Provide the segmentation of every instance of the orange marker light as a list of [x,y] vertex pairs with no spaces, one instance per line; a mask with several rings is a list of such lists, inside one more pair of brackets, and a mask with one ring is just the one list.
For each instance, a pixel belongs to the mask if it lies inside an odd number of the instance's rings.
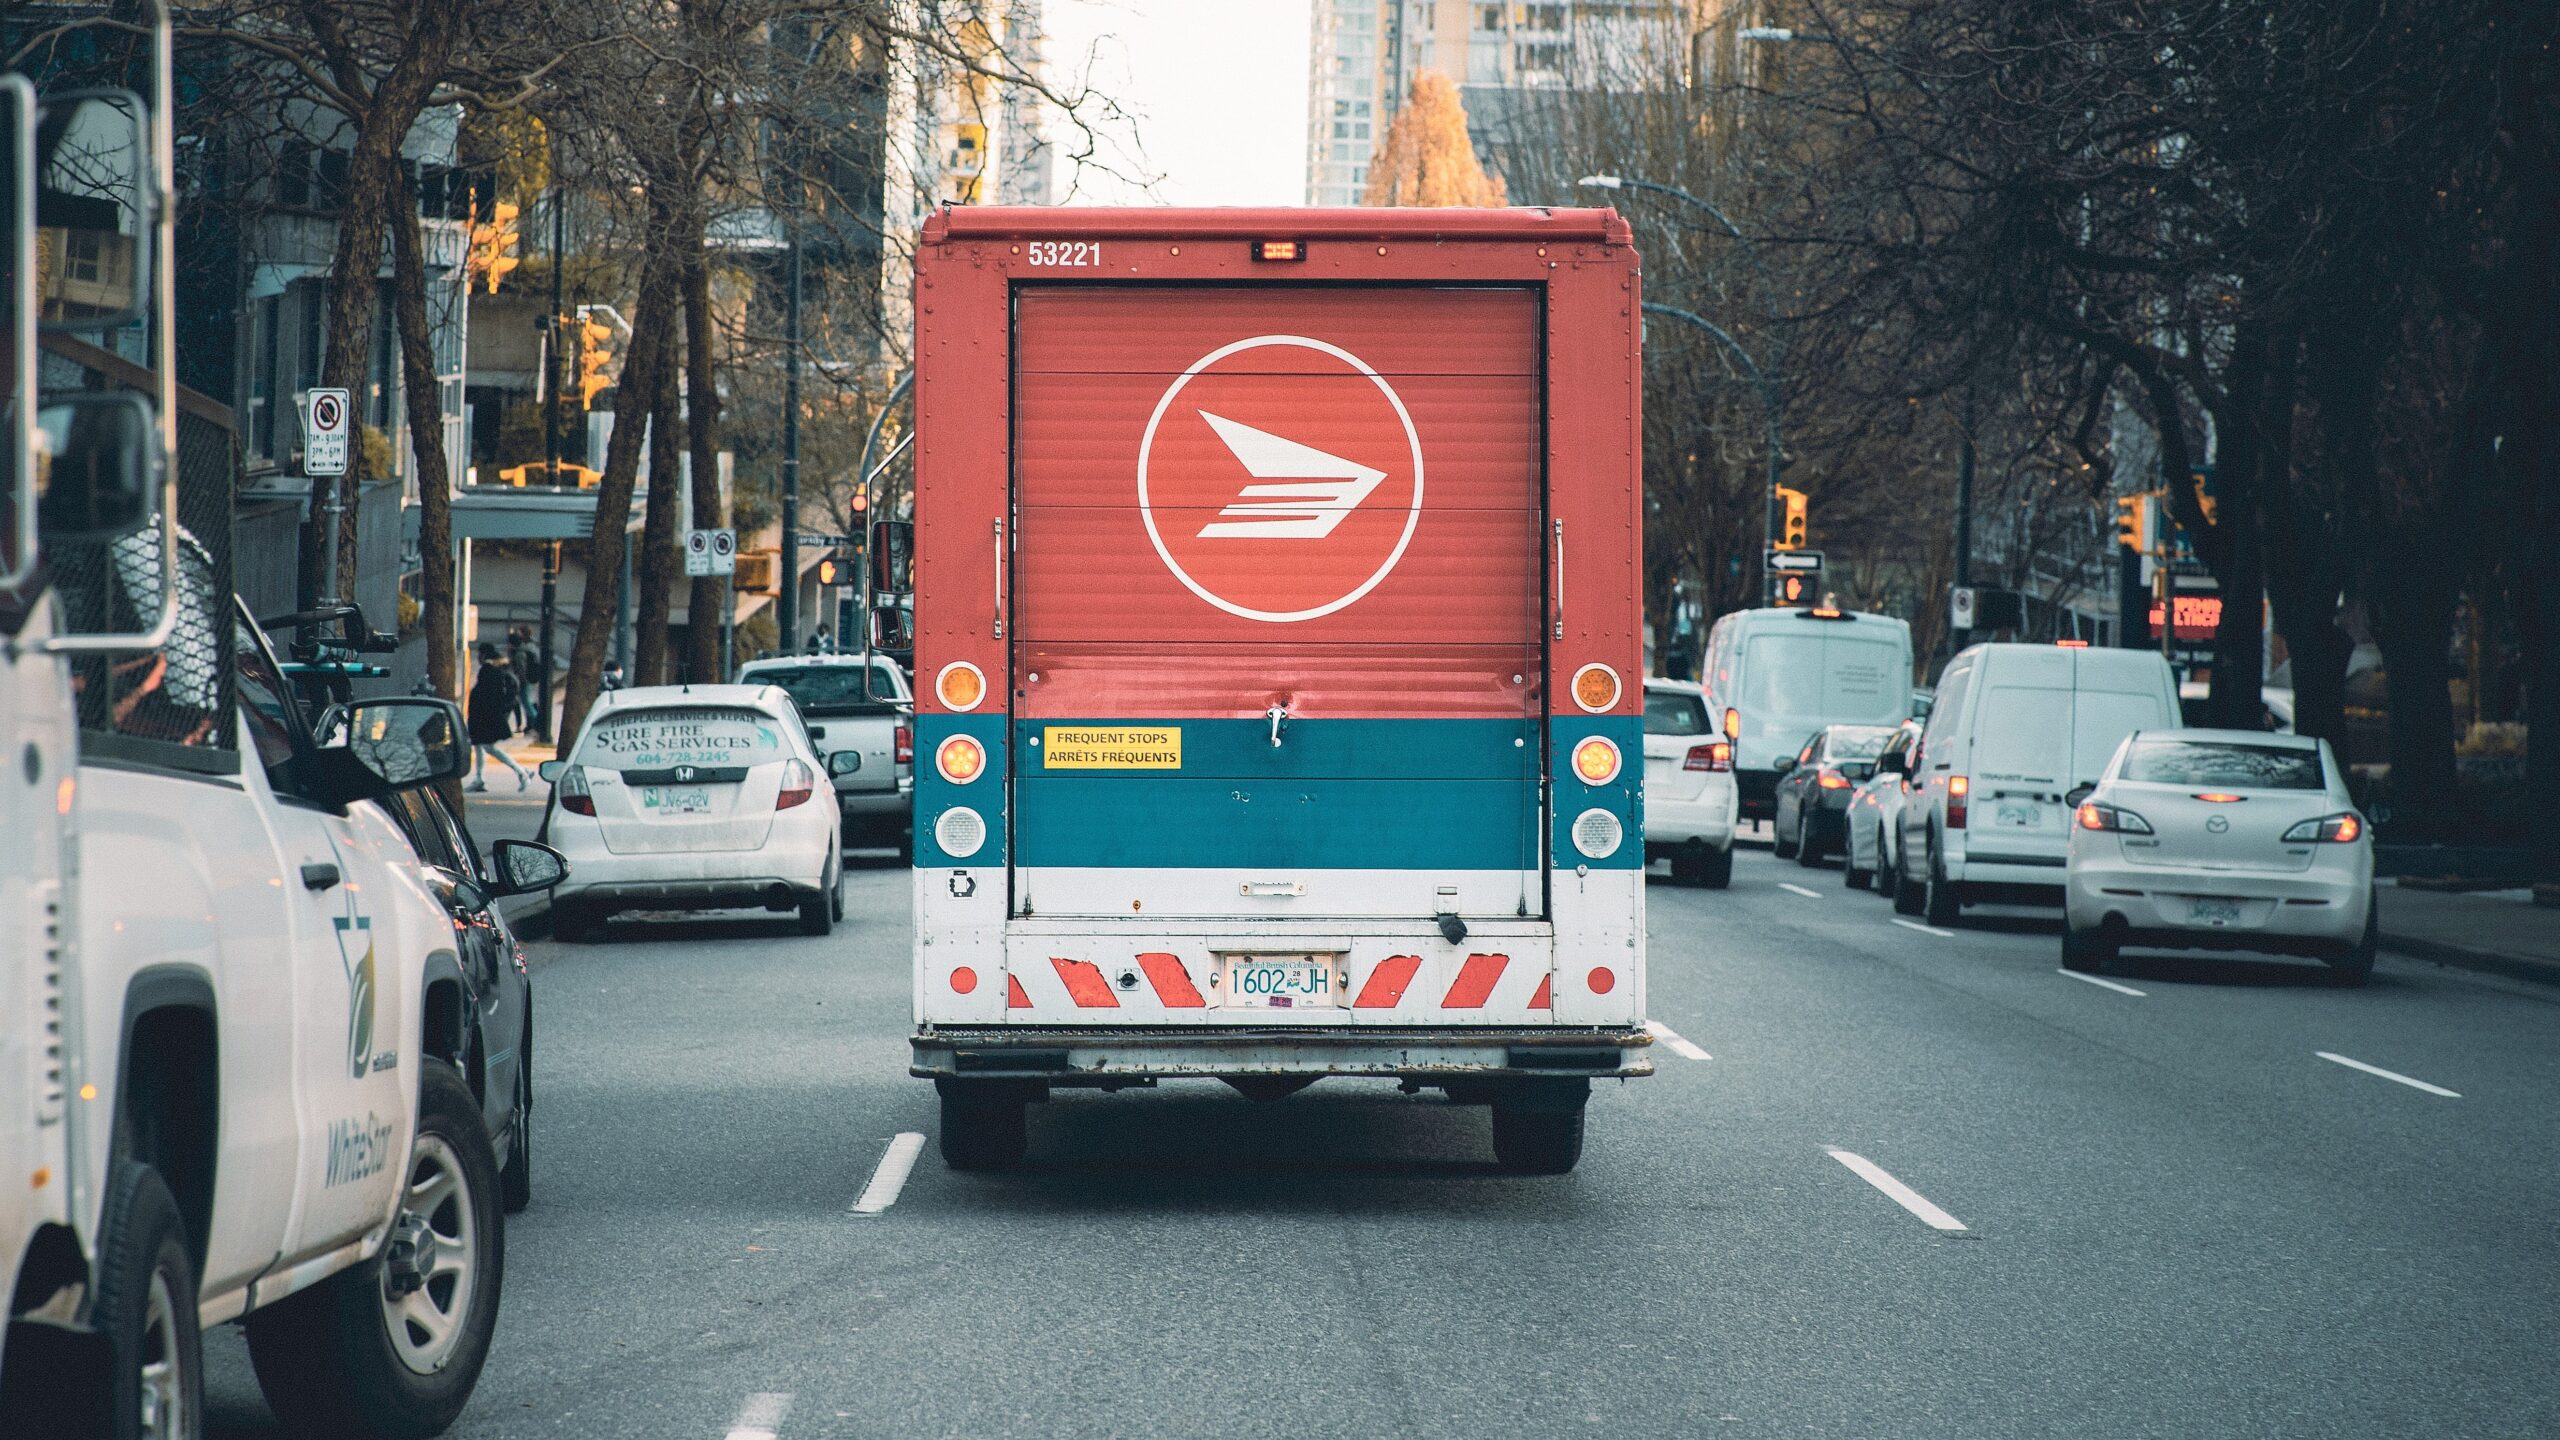
[[1577,705],[1589,713],[1603,713],[1614,707],[1620,697],[1621,685],[1616,673],[1607,665],[1595,663],[1583,666],[1575,673],[1572,684],[1573,697]]
[[1253,258],[1260,261],[1279,261],[1288,262],[1303,261],[1306,257],[1304,242],[1266,240],[1255,242],[1253,249]]
[[1594,736],[1583,740],[1574,747],[1572,762],[1575,774],[1587,784],[1596,786],[1606,784],[1615,779],[1621,769],[1621,757],[1617,746],[1606,738]]
[[2103,830],[2106,826],[2098,806],[2093,803],[2083,803],[2076,811],[2077,821],[2080,828],[2094,831]]
[[965,735],[954,735],[945,739],[936,751],[936,766],[943,778],[955,784],[971,783],[984,771],[986,760],[985,748],[975,738]]
[[2338,817],[2334,827],[2334,837],[2336,842],[2352,842],[2359,838],[2361,831],[2361,822],[2355,815],[2347,814]]
[[965,712],[975,709],[985,696],[987,687],[984,674],[972,663],[961,661],[945,665],[936,678],[936,693],[944,705],[951,710]]
[[1727,707],[1723,717],[1723,731],[1729,740],[1738,740],[1741,726],[1738,708]]

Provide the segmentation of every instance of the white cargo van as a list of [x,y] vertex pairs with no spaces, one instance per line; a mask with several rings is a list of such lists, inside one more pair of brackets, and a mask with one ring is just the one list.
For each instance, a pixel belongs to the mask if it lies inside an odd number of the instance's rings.
[[1899,819],[1901,872],[1895,907],[1942,926],[1953,922],[1966,902],[2060,903],[2072,810],[2067,793],[2100,777],[2120,743],[2132,732],[2180,725],[2175,676],[2156,652],[2000,642],[1969,647],[1949,663],[1936,689],[1935,706],[1910,760],[1910,794]]
[[1797,753],[1811,735],[1834,723],[1894,726],[1910,715],[1912,652],[1908,623],[1898,619],[1825,607],[1754,609],[1729,613],[1715,622],[1706,649],[1704,683],[1717,725],[1734,744],[1733,767],[1744,821],[1773,819],[1778,762]]

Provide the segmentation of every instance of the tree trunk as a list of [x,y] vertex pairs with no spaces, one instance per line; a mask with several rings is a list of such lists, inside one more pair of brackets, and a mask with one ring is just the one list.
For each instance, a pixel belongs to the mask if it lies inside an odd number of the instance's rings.
[[599,690],[603,662],[615,627],[627,531],[650,398],[656,390],[671,311],[671,282],[660,232],[652,230],[652,242],[644,262],[630,341],[616,392],[616,419],[598,495],[558,734],[562,754],[571,748]]
[[[2207,710],[2208,724],[2235,729],[2257,729],[2264,709],[2260,696],[2264,671],[2263,618],[2265,595],[2261,472],[2267,461],[2265,438],[2261,433],[2271,387],[2278,383],[2270,372],[2269,328],[2262,319],[2243,319],[2238,328],[2226,372],[2225,401],[2217,415],[2218,446],[2214,471],[2215,519],[2223,562],[2215,573],[2221,601]],[[2196,484],[2192,476],[2172,479],[2170,483],[2185,489]],[[2174,628],[2174,613],[2164,616],[2163,624]]]
[[[718,475],[717,430],[719,404],[714,373],[708,256],[698,213],[685,238],[683,274],[687,390],[686,403],[687,438],[693,475],[691,521],[695,528],[718,529],[727,523]],[[716,683],[729,678],[722,672],[720,646],[722,612],[728,600],[728,582],[720,576],[693,576],[688,599],[688,669],[695,678]]]
[[455,633],[456,606],[449,460],[444,450],[439,391],[431,349],[421,231],[413,190],[404,180],[398,197],[402,212],[392,224],[395,312],[400,335],[403,383],[409,397],[411,451],[419,478],[422,584],[421,627],[426,648],[427,678],[436,695],[460,701]]
[[671,684],[669,657],[671,594],[679,568],[681,479],[677,472],[675,423],[672,417],[678,354],[675,342],[676,317],[670,305],[654,390],[646,396],[646,409],[634,413],[647,419],[650,489],[637,562],[638,599],[632,684],[647,686]]
[[2448,657],[2455,571],[2434,559],[2441,550],[2411,532],[2436,528],[2421,524],[2393,528],[2410,546],[2377,567],[2373,585],[2375,636],[2384,656],[2390,717],[2389,742],[2392,805],[2391,838],[2399,843],[2434,843],[2452,839],[2456,828],[2454,732]]

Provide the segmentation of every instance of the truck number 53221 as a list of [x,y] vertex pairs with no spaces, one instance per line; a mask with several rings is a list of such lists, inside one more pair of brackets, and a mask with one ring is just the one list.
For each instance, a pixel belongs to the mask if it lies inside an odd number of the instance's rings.
[[1095,242],[1054,242],[1032,241],[1026,245],[1026,257],[1031,266],[1080,267],[1100,268],[1102,262],[1100,244]]

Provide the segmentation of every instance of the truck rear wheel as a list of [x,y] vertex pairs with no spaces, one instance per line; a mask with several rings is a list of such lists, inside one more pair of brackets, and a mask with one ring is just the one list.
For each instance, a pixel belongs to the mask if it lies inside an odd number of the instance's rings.
[[1491,1108],[1496,1159],[1505,1170],[1523,1174],[1558,1174],[1572,1171],[1582,1151],[1589,1081],[1581,1078],[1510,1080],[1495,1094]]
[[102,1246],[97,1265],[96,1326],[109,1345],[108,1433],[116,1437],[169,1437],[186,1440],[203,1434],[202,1368],[195,1270],[176,1203],[156,1169],[127,1160],[118,1163],[110,1180]]
[[407,1161],[399,1215],[381,1255],[248,1318],[246,1336],[261,1392],[290,1432],[302,1434],[361,1434],[420,1440],[447,1430],[468,1402],[488,1353],[496,1322],[503,1271],[503,1236],[497,1167],[475,1099],[457,1071],[443,1060],[423,1061],[417,1137]]
[[1031,1097],[1024,1086],[1000,1081],[969,1081],[937,1077],[941,1113],[939,1145],[946,1163],[955,1170],[1007,1169],[1020,1164],[1027,1150],[1027,1106]]

